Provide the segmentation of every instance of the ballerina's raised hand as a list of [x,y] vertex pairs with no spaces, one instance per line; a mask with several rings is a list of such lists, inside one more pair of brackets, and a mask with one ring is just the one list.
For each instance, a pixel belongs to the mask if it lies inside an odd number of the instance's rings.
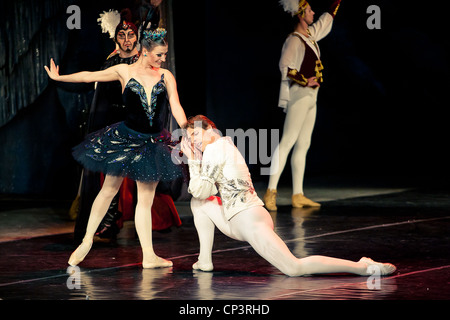
[[52,80],[56,80],[60,77],[59,72],[59,66],[56,65],[53,59],[54,58],[51,58],[50,63],[50,68],[49,68],[46,66],[44,66],[44,68],[48,74],[48,75]]

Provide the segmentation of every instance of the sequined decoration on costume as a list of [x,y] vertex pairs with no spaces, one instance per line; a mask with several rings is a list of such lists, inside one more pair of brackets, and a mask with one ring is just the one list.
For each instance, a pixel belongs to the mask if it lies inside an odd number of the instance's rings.
[[226,179],[223,174],[223,170],[224,164],[217,164],[215,165],[205,164],[202,169],[203,173],[202,178],[211,183],[218,182],[219,191],[223,204],[227,210],[235,206],[237,201],[245,203],[249,194],[255,194],[255,189],[249,176],[247,180],[238,178]]
[[202,178],[213,184],[214,184],[218,176],[221,172],[223,168],[223,164],[213,165],[207,164],[202,165],[205,167],[201,169],[206,174],[202,176]]
[[248,194],[254,194],[255,190],[250,180],[249,181],[237,178],[235,179],[228,179],[223,183],[221,185],[219,189],[220,195],[221,193],[222,200],[227,210],[235,206],[237,200],[242,203],[246,203]]
[[162,74],[160,80],[153,87],[151,93],[151,98],[150,105],[148,105],[148,101],[147,96],[145,89],[136,79],[132,78],[129,81],[126,86],[130,88],[131,90],[139,95],[142,105],[150,122],[150,126],[153,126],[153,119],[155,115],[158,95],[166,89],[164,81],[164,74]]
[[[110,127],[105,131],[104,136],[96,136],[91,139],[86,146],[86,149],[91,151],[86,152],[86,156],[92,159],[100,162],[106,160],[108,164],[122,162],[130,160],[132,161],[129,163],[138,163],[143,157],[141,152],[142,150],[148,142],[155,143],[159,142],[161,143],[166,141],[168,138],[162,135],[155,137],[137,134],[137,136],[132,136],[128,137],[121,135],[117,127]],[[104,144],[103,138],[107,136],[107,145]],[[113,155],[117,152],[117,156]]]

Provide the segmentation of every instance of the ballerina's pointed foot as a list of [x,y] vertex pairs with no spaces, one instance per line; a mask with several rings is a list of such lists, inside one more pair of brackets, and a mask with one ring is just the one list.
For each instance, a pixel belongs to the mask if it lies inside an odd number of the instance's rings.
[[164,259],[160,257],[156,256],[150,260],[144,261],[142,262],[142,266],[145,270],[146,269],[165,268],[174,266],[173,265],[173,262],[169,260]]
[[83,261],[86,256],[89,252],[92,246],[92,242],[86,241],[87,242],[82,242],[78,247],[71,255],[69,259],[68,264],[72,266],[76,266]]
[[364,262],[367,266],[368,267],[372,265],[379,267],[380,273],[380,275],[384,276],[385,275],[389,275],[395,272],[397,269],[393,264],[389,263],[384,263],[376,262],[370,258],[364,257],[359,260],[359,262]]
[[199,270],[201,271],[208,272],[213,271],[214,268],[212,263],[209,263],[203,264],[198,261],[197,262],[193,264],[192,268],[195,270]]

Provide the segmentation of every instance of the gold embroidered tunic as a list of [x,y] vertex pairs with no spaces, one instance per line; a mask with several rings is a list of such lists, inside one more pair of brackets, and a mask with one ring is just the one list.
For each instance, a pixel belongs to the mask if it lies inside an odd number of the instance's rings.
[[317,76],[320,83],[322,67],[320,60],[320,51],[317,42],[323,38],[331,31],[333,20],[333,15],[325,11],[314,24],[308,27],[309,37],[296,32],[290,34],[283,45],[279,66],[282,75],[280,89],[279,101],[278,105],[282,108],[286,108],[290,99],[290,94],[291,84],[293,81],[304,87],[307,83],[306,79],[312,76]]

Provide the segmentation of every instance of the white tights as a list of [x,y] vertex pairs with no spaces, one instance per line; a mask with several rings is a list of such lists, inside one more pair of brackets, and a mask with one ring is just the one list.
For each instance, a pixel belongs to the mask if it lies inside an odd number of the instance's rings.
[[[141,182],[137,181],[137,203],[135,211],[135,225],[143,253],[143,267],[157,267],[168,266],[169,262],[158,257],[154,252],[152,242],[152,223],[151,210],[156,188],[158,182]],[[96,230],[106,214],[112,200],[117,193],[124,178],[106,175],[104,182],[101,189],[93,203],[84,238],[82,243],[77,249],[71,257],[68,264],[75,265],[82,261],[89,251],[91,247]]]
[[287,107],[287,113],[285,119],[282,138],[273,155],[272,159],[268,189],[276,190],[281,175],[283,171],[289,154],[292,148],[294,148],[291,158],[292,177],[293,185],[293,194],[303,193],[303,182],[306,160],[306,155],[310,145],[316,117],[316,104],[318,89],[307,88],[296,86],[291,89],[291,100]]
[[212,271],[212,250],[214,238],[214,232],[215,226],[223,233],[229,237],[238,240],[248,242],[254,249],[257,253],[282,272],[289,276],[298,276],[314,274],[333,273],[351,273],[359,275],[368,275],[366,263],[358,262],[322,256],[311,256],[300,259],[296,258],[290,251],[286,245],[274,231],[272,218],[268,212],[261,206],[252,207],[241,212],[228,221],[224,218],[223,207],[215,200],[200,200],[192,197],[191,203],[191,207],[194,217],[194,222],[198,233],[200,245],[200,253],[198,259],[199,266],[209,266]]

